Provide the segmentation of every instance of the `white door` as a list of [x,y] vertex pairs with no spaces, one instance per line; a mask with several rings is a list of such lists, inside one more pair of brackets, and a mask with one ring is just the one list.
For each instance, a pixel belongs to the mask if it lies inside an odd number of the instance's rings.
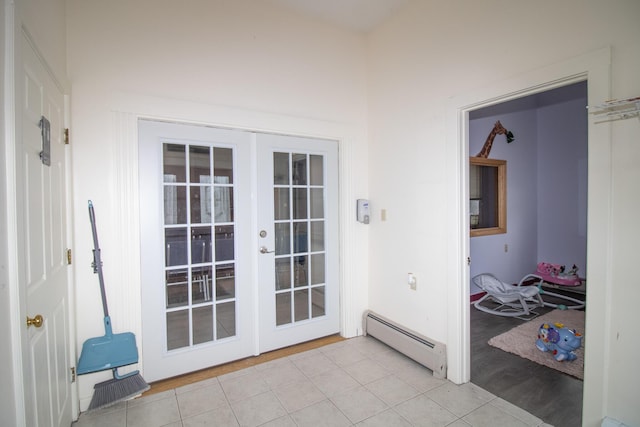
[[250,133],[204,127],[139,120],[139,140],[142,306],[142,343],[145,380],[152,381],[177,375],[253,355],[253,307],[250,246],[251,209],[250,186],[250,147],[252,137]]
[[[18,241],[19,279],[24,305],[22,337],[26,419],[29,426],[69,426],[71,422],[71,389],[69,331],[68,268],[66,253],[66,179],[67,155],[63,137],[64,97],[27,40],[22,36],[22,67],[17,78],[17,117],[20,131],[16,143],[16,158],[18,209]],[[45,165],[40,154],[43,149],[43,134],[50,137],[50,165]],[[28,326],[27,318],[34,319]]]
[[[337,270],[337,144],[332,142],[258,134],[237,130],[139,120],[140,203],[142,283],[142,349],[145,380],[153,381],[235,360],[276,348],[339,332]],[[299,240],[292,243],[295,253],[259,253],[259,246],[273,246],[277,235],[282,241],[284,227],[289,227]],[[310,182],[298,180],[274,184],[274,158],[280,174],[283,156],[293,163],[290,171],[310,173]],[[290,288],[287,295],[297,302],[287,307],[292,317],[276,316],[276,304],[282,313],[287,291],[276,277],[283,277],[284,263],[289,263]],[[292,220],[274,219],[274,197],[282,197],[278,210],[296,204]],[[309,215],[303,218],[302,193],[308,194]],[[285,190],[292,196],[291,202],[283,200]],[[303,239],[310,247],[301,247]]]
[[259,305],[259,349],[263,352],[337,333],[339,328],[338,194],[338,150],[336,141],[263,134],[258,134],[257,138],[259,258],[258,267]]

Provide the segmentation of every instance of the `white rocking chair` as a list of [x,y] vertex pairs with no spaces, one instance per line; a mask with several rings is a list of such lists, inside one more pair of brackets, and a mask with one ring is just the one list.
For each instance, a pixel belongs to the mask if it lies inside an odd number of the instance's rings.
[[[474,284],[487,293],[473,304],[477,309],[497,316],[515,317],[523,320],[531,320],[539,315],[532,310],[539,307],[543,307],[544,303],[540,295],[540,287],[531,285],[522,285],[527,281],[531,279],[537,279],[539,284],[543,279],[535,274],[529,274],[523,277],[517,285],[513,285],[507,284],[501,281],[493,275],[488,273],[483,273],[472,278]],[[497,304],[487,305],[490,300]]]

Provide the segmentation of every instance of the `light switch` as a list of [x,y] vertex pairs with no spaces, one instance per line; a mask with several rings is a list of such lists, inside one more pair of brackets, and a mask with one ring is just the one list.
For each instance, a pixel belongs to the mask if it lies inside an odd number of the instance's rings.
[[412,273],[408,273],[408,283],[410,287],[411,290],[416,290],[417,284],[417,280],[414,274]]

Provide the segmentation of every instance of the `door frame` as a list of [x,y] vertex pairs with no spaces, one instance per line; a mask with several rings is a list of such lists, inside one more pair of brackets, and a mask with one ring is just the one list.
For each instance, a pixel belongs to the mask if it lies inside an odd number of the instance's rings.
[[[470,276],[468,262],[469,253],[468,176],[468,117],[470,111],[584,80],[588,83],[588,105],[596,105],[610,98],[611,56],[610,47],[599,50],[549,66],[480,90],[451,99],[447,108],[447,134],[448,194],[447,205],[450,212],[448,226],[452,233],[451,239],[452,243],[448,250],[447,281],[450,292],[448,298],[448,344],[449,379],[458,384],[470,381],[470,359],[469,286]],[[595,125],[590,119],[588,125],[588,186],[587,262],[589,279],[603,285],[587,288],[587,299],[594,301],[606,301],[611,277],[611,252],[610,231],[612,226],[610,213],[611,155],[610,124]],[[598,303],[587,310],[586,321],[590,336],[590,344],[586,350],[585,375],[583,398],[583,420],[600,419],[604,408],[604,370],[606,355],[606,328],[610,307]]]

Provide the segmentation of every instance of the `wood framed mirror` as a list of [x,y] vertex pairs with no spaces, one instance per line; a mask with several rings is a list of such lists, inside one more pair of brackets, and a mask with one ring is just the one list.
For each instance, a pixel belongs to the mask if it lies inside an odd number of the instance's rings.
[[506,233],[507,214],[506,203],[506,160],[499,160],[476,157],[471,157],[469,168],[469,192],[470,236],[474,237]]

